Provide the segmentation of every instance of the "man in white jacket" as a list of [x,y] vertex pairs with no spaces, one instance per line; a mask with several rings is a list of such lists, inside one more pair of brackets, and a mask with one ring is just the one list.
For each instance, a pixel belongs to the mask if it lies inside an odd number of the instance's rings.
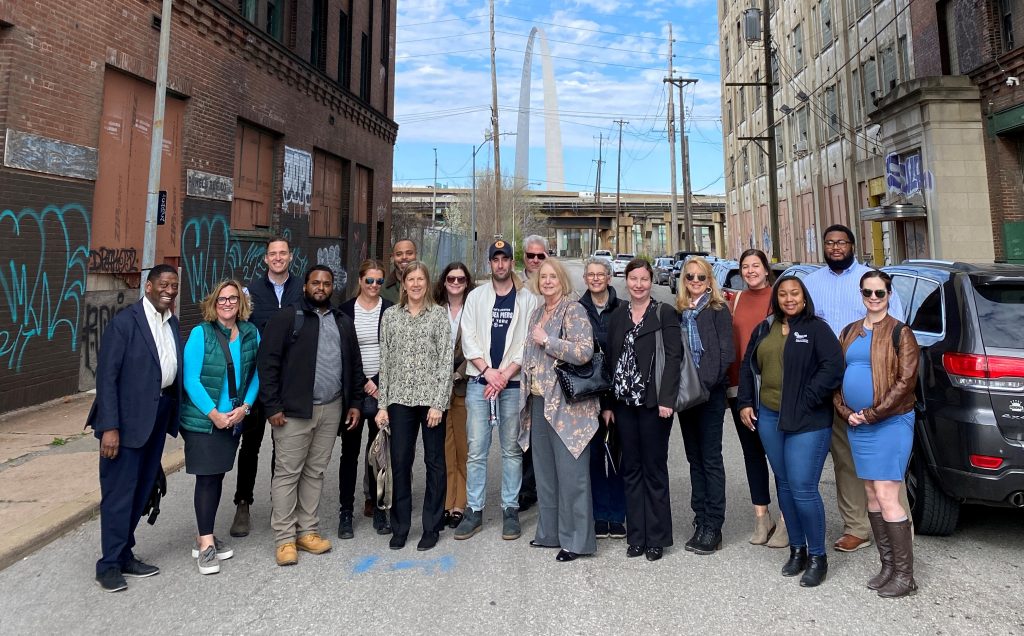
[[466,297],[461,324],[463,352],[467,360],[468,381],[466,400],[468,449],[467,472],[467,511],[455,534],[455,539],[468,539],[480,531],[486,491],[487,463],[492,436],[492,427],[497,426],[502,453],[502,482],[501,493],[503,514],[502,539],[515,540],[521,535],[518,497],[522,479],[522,452],[518,444],[519,424],[518,412],[520,372],[529,317],[538,303],[534,295],[520,290],[519,280],[513,273],[513,246],[500,239],[490,246],[488,253],[492,274],[491,284],[477,287]]

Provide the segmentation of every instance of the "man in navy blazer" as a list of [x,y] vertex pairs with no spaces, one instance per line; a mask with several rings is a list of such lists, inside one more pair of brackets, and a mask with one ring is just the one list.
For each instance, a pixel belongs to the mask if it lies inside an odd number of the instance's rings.
[[159,471],[166,435],[177,436],[180,398],[182,394],[182,346],[179,334],[179,323],[172,310],[178,291],[178,277],[176,268],[161,264],[151,269],[145,283],[145,296],[112,319],[102,337],[96,377],[96,397],[87,421],[100,441],[101,528],[102,558],[97,562],[96,581],[105,591],[114,592],[126,589],[125,576],[142,578],[157,574],[159,569],[136,558],[131,550],[135,544],[134,533]]

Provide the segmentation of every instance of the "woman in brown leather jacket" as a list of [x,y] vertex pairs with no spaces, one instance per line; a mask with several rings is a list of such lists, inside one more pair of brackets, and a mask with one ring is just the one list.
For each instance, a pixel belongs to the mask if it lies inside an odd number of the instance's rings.
[[892,293],[891,278],[882,271],[872,270],[861,276],[860,287],[867,313],[864,319],[850,324],[840,333],[840,343],[846,355],[846,368],[842,388],[834,393],[834,403],[837,413],[849,423],[849,438],[858,477],[864,481],[868,504],[868,514],[881,562],[881,571],[866,584],[882,597],[893,598],[915,593],[917,587],[913,575],[912,531],[908,513],[899,503],[899,489],[907,467],[913,442],[915,390],[919,355],[919,347],[911,329],[888,314],[889,300]]

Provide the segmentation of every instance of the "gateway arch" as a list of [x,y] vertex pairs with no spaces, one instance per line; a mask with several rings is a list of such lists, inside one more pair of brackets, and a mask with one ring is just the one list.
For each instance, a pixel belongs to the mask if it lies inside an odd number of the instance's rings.
[[535,38],[539,32],[541,45],[546,169],[546,186],[548,190],[565,190],[564,168],[556,89],[554,73],[545,32],[534,26],[530,32],[523,63],[518,120],[516,134],[515,184],[520,187],[529,181],[529,149],[532,57]]

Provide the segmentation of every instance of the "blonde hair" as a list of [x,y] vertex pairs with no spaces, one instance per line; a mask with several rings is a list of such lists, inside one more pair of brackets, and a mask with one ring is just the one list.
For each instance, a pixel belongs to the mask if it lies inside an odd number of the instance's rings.
[[201,302],[200,307],[203,319],[209,322],[215,322],[218,318],[216,309],[217,303],[217,299],[225,288],[231,286],[236,288],[239,298],[237,320],[248,320],[252,312],[252,307],[248,294],[244,291],[242,286],[237,280],[231,279],[222,280]]
[[712,309],[719,310],[726,306],[726,302],[708,261],[701,256],[694,256],[686,260],[681,270],[676,303],[676,307],[679,312],[689,308],[692,300],[685,282],[686,267],[692,264],[698,265],[707,277],[707,281],[711,294],[709,302]]
[[411,261],[407,265],[404,271],[399,275],[401,284],[400,286],[399,305],[403,307],[407,306],[408,302],[408,297],[405,285],[406,278],[414,271],[422,271],[426,280],[426,292],[424,298],[424,307],[429,308],[436,304],[433,297],[431,290],[430,272],[426,264],[421,261]]
[[555,274],[561,288],[563,297],[569,296],[574,290],[568,274],[564,266],[560,261],[553,257],[548,257],[543,262],[536,274],[530,277],[527,283],[528,290],[537,295],[541,294],[539,287],[540,275],[545,266],[550,266]]

